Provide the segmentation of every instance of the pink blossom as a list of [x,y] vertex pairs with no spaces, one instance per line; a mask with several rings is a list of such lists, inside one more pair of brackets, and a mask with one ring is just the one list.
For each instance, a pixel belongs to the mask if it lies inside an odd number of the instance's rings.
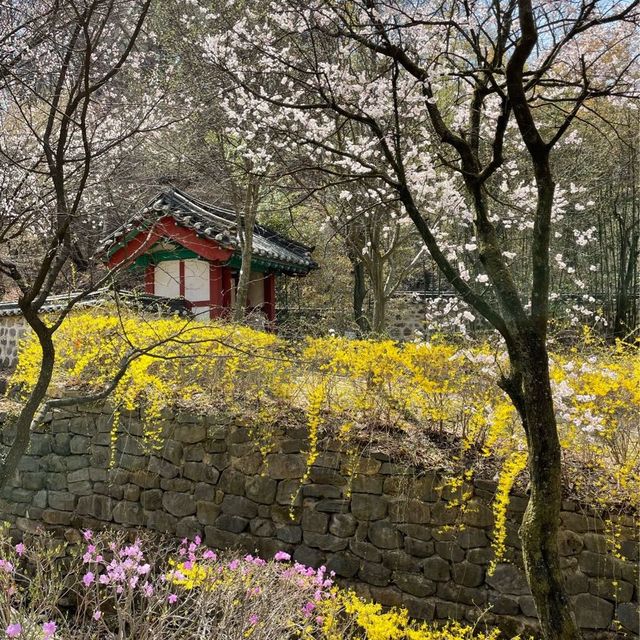
[[169,604],[172,604],[176,603],[178,599],[177,595],[173,594],[170,594],[167,599]]
[[129,557],[137,556],[135,557],[141,557],[141,553],[139,545],[139,540],[136,540],[135,544],[127,547],[123,551],[123,555]]
[[291,558],[290,554],[287,553],[283,551],[278,551],[274,556],[274,560],[277,561],[289,561]]
[[93,532],[90,530],[84,530],[83,532],[83,536],[86,541],[87,541],[91,540],[93,536]]
[[87,587],[88,587],[94,582],[95,576],[92,572],[87,572],[83,577],[82,581],[86,588]]
[[142,587],[143,592],[146,597],[150,597],[154,594],[154,589],[151,583],[147,582],[145,582]]
[[50,640],[54,635],[57,629],[57,625],[54,621],[44,622],[42,628],[44,640]]
[[97,609],[98,610],[95,610],[92,616],[92,618],[96,621],[100,620],[102,616],[102,614],[101,610]]
[[203,554],[203,558],[207,560],[211,560],[215,561],[217,559],[217,555],[212,551],[210,550],[206,550]]
[[252,614],[249,618],[249,622],[251,625],[255,625],[258,623],[259,619],[259,618],[256,614]]
[[22,556],[25,553],[26,549],[25,545],[21,542],[16,545],[15,549],[18,556]]
[[15,623],[7,625],[5,632],[8,638],[18,638],[21,634],[22,628],[20,623]]
[[7,573],[11,573],[14,571],[14,567],[12,563],[3,559],[0,559],[0,570],[1,570]]

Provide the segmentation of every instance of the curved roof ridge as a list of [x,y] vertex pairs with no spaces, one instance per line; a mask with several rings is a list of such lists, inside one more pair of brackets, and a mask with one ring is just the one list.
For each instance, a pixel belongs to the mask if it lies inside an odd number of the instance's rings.
[[[199,235],[233,249],[238,253],[237,228],[237,214],[231,210],[207,203],[175,187],[170,187],[162,190],[138,213],[130,217],[128,221],[109,234],[100,244],[100,253],[127,242],[131,235],[165,215],[172,216],[179,225],[189,228]],[[262,225],[254,224],[253,254],[257,257],[280,266],[283,270],[295,273],[307,272],[318,267],[311,255],[313,248],[288,238],[276,231]]]

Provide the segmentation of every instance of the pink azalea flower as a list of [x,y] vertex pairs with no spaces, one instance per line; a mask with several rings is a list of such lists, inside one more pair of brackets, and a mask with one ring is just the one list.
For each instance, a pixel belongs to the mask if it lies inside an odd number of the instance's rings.
[[258,623],[259,619],[259,618],[256,614],[252,614],[249,618],[249,622],[251,625],[255,625]]
[[83,536],[86,541],[87,541],[91,540],[93,536],[93,532],[90,530],[86,530],[84,531],[83,532]]
[[287,553],[283,551],[278,551],[274,556],[274,560],[277,561],[289,561],[291,558],[290,554]]
[[53,637],[57,629],[57,625],[54,621],[50,621],[44,623],[42,627],[43,635],[45,640],[51,640]]
[[95,577],[93,573],[91,572],[87,572],[83,577],[82,581],[85,586],[85,587],[89,587],[94,581]]
[[207,560],[211,560],[215,561],[217,559],[217,555],[212,551],[210,550],[206,550],[203,554],[203,558]]
[[178,599],[177,595],[173,594],[170,594],[167,599],[169,604],[172,604],[176,603]]
[[6,636],[9,638],[18,638],[22,632],[22,628],[20,623],[14,623],[8,625],[5,630]]
[[2,570],[7,573],[11,573],[14,571],[14,567],[12,563],[3,559],[0,559],[0,570]]
[[21,542],[16,545],[15,549],[18,556],[22,556],[25,553],[26,549],[25,545]]
[[99,621],[102,616],[102,614],[101,610],[98,609],[93,613],[92,617],[95,621]]

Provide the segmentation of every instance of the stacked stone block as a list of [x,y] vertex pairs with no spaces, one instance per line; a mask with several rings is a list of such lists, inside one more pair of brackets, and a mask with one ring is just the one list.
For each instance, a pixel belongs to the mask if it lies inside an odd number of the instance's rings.
[[[526,496],[512,496],[508,513],[506,557],[491,576],[486,569],[492,560],[493,516],[490,506],[496,484],[478,479],[473,486],[451,489],[435,471],[408,468],[378,453],[355,461],[341,454],[341,443],[326,441],[305,482],[307,438],[303,428],[273,433],[273,449],[263,457],[252,440],[250,427],[225,415],[198,416],[171,412],[164,418],[165,437],[162,447],[150,451],[143,441],[143,426],[136,412],[122,416],[116,440],[112,439],[113,412],[107,406],[59,413],[37,433],[15,479],[0,500],[0,513],[12,523],[17,534],[34,531],[43,524],[64,534],[67,529],[104,526],[143,527],[182,538],[201,535],[212,548],[238,547],[270,558],[278,549],[290,552],[295,560],[316,567],[323,564],[359,593],[389,606],[402,605],[414,616],[429,620],[459,619],[474,622],[481,614],[511,631],[535,630],[535,606],[523,574],[517,531],[527,502]],[[588,633],[638,635],[638,536],[631,516],[618,516],[624,560],[614,557],[600,517],[572,502],[564,503],[560,550],[569,592],[574,600],[579,624]],[[458,507],[463,490],[473,494],[462,510]],[[11,429],[5,429],[4,443],[11,441]]]
[[0,317],[0,369],[9,369],[13,367],[17,360],[19,343],[27,329],[27,323],[21,315],[7,316]]

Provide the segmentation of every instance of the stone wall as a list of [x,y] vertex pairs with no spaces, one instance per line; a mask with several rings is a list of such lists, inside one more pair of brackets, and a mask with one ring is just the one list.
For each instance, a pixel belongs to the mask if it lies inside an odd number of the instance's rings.
[[410,341],[429,333],[427,319],[426,320],[427,308],[423,301],[407,295],[393,297],[388,303],[387,308],[387,331],[393,339],[401,341]]
[[[254,445],[248,428],[237,420],[218,415],[199,417],[180,413],[166,416],[164,447],[150,455],[141,443],[142,425],[136,413],[123,416],[115,448],[115,465],[110,469],[112,410],[98,407],[58,414],[34,436],[29,455],[24,458],[17,476],[0,501],[0,515],[11,521],[17,535],[35,530],[43,524],[63,534],[70,527],[99,528],[108,524],[130,527],[145,527],[180,537],[202,535],[208,545],[219,548],[237,546],[270,558],[278,549],[290,552],[297,561],[314,566],[324,564],[361,594],[387,605],[404,605],[412,615],[429,620],[455,618],[473,621],[485,610],[487,621],[498,619],[509,631],[535,628],[534,607],[521,566],[517,528],[528,499],[513,495],[508,513],[506,558],[489,577],[486,569],[492,557],[493,515],[489,506],[496,485],[480,479],[473,484],[473,496],[463,512],[455,505],[460,493],[445,486],[435,472],[413,470],[375,454],[359,460],[352,475],[337,443],[327,442],[299,492],[307,444],[304,430],[294,429],[274,434],[275,447],[265,461]],[[564,506],[560,547],[569,592],[574,600],[579,623],[586,632],[600,636],[638,635],[638,541],[631,517],[621,517],[622,551],[629,561],[618,560],[610,552],[602,520],[569,501]],[[4,444],[11,440],[10,429],[5,429]]]
[[8,369],[13,367],[17,361],[18,351],[18,343],[23,336],[27,328],[27,323],[21,315],[13,315],[11,316],[4,316],[0,317],[0,369]]

